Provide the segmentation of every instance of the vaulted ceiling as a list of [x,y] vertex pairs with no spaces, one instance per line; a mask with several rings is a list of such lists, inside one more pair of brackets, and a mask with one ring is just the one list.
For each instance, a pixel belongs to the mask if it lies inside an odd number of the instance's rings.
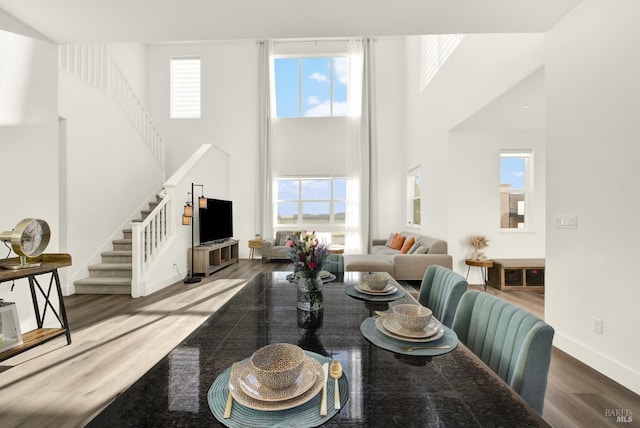
[[500,33],[545,32],[581,0],[327,0],[314,2],[307,0],[124,0],[0,0],[0,8],[55,42],[155,42],[254,39],[361,36],[387,36],[448,33]]

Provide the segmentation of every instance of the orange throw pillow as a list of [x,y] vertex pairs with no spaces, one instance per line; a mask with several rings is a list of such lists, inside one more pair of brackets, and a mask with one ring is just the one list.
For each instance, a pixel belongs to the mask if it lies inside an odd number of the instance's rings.
[[402,246],[401,250],[401,254],[407,254],[408,252],[414,244],[415,242],[415,238],[413,237],[410,238],[405,240],[404,244]]
[[401,235],[397,233],[395,233],[392,240],[391,244],[389,246],[390,248],[398,250],[402,250],[401,249],[406,238],[406,237]]

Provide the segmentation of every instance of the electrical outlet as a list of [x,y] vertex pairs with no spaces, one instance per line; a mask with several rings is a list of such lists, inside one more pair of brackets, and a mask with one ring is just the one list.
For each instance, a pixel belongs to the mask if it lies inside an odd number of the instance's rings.
[[593,329],[595,333],[599,334],[603,334],[603,319],[593,318]]
[[577,229],[577,215],[557,215],[555,218],[555,224],[556,228],[569,229]]

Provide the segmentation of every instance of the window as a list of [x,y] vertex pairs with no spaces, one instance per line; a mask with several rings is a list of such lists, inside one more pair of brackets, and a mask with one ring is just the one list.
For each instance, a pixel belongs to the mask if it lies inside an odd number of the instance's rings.
[[171,58],[170,75],[170,118],[174,119],[179,118],[201,118],[201,62],[200,58],[192,57],[180,57],[178,58]]
[[408,225],[421,226],[421,174],[416,168],[408,172],[408,180],[407,184],[408,194]]
[[296,57],[276,58],[274,62],[275,86],[276,116],[281,118],[302,117],[321,117],[346,116],[347,106],[347,56],[335,56],[333,57]]
[[301,227],[327,226],[326,230],[338,230],[343,231],[345,223],[346,205],[346,177],[282,177],[277,180],[276,225],[281,226],[291,225]]
[[525,229],[530,222],[531,195],[532,183],[530,172],[532,167],[532,154],[531,150],[524,150],[512,151],[502,150],[500,157],[500,225],[501,229]]

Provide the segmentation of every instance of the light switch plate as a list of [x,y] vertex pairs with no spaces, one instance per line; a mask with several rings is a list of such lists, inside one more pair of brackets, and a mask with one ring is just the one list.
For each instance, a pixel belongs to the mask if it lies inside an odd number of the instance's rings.
[[593,318],[593,328],[595,333],[599,334],[603,334],[603,320],[598,318]]
[[557,215],[555,218],[555,228],[572,229],[577,229],[577,215]]

